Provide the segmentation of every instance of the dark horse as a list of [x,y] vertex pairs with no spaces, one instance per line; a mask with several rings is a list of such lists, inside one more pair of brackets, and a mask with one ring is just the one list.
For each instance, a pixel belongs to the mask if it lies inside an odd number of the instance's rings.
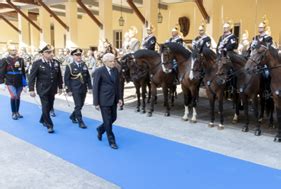
[[178,66],[179,76],[184,97],[185,112],[182,118],[183,120],[187,121],[189,114],[189,110],[192,109],[192,115],[191,122],[195,123],[197,120],[196,116],[197,116],[196,108],[197,106],[198,96],[200,84],[202,80],[202,69],[199,63],[196,64],[199,54],[194,51],[191,57],[191,52],[178,43],[165,43],[160,49],[162,62],[165,63],[166,69],[172,69],[174,59]]
[[[160,55],[156,52],[154,51],[141,49],[130,55],[132,61],[127,62],[127,65],[130,73],[130,77],[135,77],[136,79],[138,74],[143,75],[148,74],[150,78],[151,90],[152,99],[151,100],[151,106],[149,111],[148,112],[148,117],[152,116],[152,112],[154,111],[154,106],[157,93],[157,89],[158,87],[162,87],[164,99],[164,105],[166,108],[165,116],[169,116],[170,114],[169,96],[169,92],[172,98],[172,106],[174,102],[174,96],[176,88],[174,84],[175,78],[175,74],[168,70],[164,69],[164,66],[162,66],[161,61]],[[139,74],[142,73],[144,74]]]
[[270,85],[272,93],[273,100],[275,105],[277,117],[278,126],[277,134],[274,139],[274,141],[279,142],[281,142],[281,76],[280,78],[281,72],[281,60],[279,56],[278,55],[278,51],[271,46],[267,46],[267,45],[260,42],[259,44],[258,42],[256,49],[252,52],[250,57],[248,61],[251,65],[249,68],[249,70],[256,72],[261,70],[264,69],[264,65],[267,65],[271,73],[271,81]]
[[[136,111],[140,113],[140,109],[141,103],[140,97],[142,94],[142,113],[146,112],[145,108],[146,104],[145,99],[146,101],[146,93],[147,93],[146,89],[148,86],[148,102],[150,102],[151,94],[151,89],[149,75],[146,71],[146,70],[141,69],[134,63],[136,60],[132,52],[123,56],[120,61],[121,69],[123,77],[125,78],[127,82],[131,81],[133,82],[136,89],[137,99],[137,106]],[[142,93],[140,93],[140,89],[142,89]]]
[[201,65],[203,69],[204,76],[203,81],[206,88],[206,92],[209,100],[210,108],[210,117],[211,119],[209,124],[207,125],[210,127],[214,127],[215,113],[215,102],[217,98],[218,100],[218,106],[220,117],[220,124],[218,125],[218,129],[220,130],[224,129],[223,103],[224,92],[226,85],[226,78],[220,77],[217,73],[218,69],[217,58],[216,54],[211,50],[209,49],[205,49],[200,57],[198,58],[197,63]]

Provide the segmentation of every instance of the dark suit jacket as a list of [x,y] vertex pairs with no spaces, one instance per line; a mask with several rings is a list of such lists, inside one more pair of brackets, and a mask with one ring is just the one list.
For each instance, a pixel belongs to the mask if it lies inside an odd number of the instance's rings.
[[61,71],[59,62],[55,60],[51,60],[51,66],[52,64],[51,68],[48,63],[44,62],[43,59],[39,59],[33,63],[31,71],[29,78],[29,91],[34,91],[34,87],[36,82],[36,89],[39,96],[43,96],[47,94],[50,95],[54,95],[58,92],[57,91],[58,88],[62,89],[62,84],[63,84]]
[[95,106],[99,105],[100,106],[112,106],[117,104],[119,99],[120,99],[119,80],[118,72],[117,68],[113,68],[113,79],[110,75],[106,67],[104,66],[95,70],[95,74],[93,80],[93,97],[94,97],[93,101]]
[[91,79],[87,65],[84,62],[82,63],[80,69],[78,66],[75,62],[72,63],[66,66],[66,68],[64,78],[64,82],[67,89],[66,90],[67,92],[78,93],[86,93],[88,89],[92,89],[92,86]]

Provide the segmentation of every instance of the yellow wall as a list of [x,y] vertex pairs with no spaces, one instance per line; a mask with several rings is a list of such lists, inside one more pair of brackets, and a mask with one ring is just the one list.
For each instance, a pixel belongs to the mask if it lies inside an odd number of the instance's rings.
[[[274,40],[277,42],[281,41],[280,36],[281,27],[280,23],[281,11],[279,10],[281,6],[281,0],[205,0],[203,0],[204,4],[207,11],[211,18],[210,22],[207,26],[208,33],[211,34],[216,41],[222,33],[222,26],[223,20],[231,19],[236,23],[240,23],[242,32],[247,29],[249,33],[250,38],[256,34],[258,22],[261,22],[263,15],[266,14],[268,18]],[[163,23],[157,25],[158,29],[156,34],[159,43],[162,43],[170,37],[172,28],[178,23],[178,17],[187,16],[190,20],[190,29],[189,33],[184,39],[193,39],[197,34],[197,29],[201,23],[202,19],[201,13],[194,2],[186,2],[184,3],[168,4],[168,10],[161,10],[163,17]],[[99,27],[90,19],[88,15],[84,14],[78,22],[78,43],[77,45],[83,48],[89,48],[89,46],[97,46],[99,37]],[[119,27],[118,20],[120,16],[120,11],[113,11],[112,18],[113,30],[122,30],[123,34],[128,30],[130,26],[136,26],[138,30],[137,38],[141,40],[143,36],[143,26],[136,14],[122,13],[125,20],[125,26]],[[0,23],[5,29],[0,30],[0,42],[6,42],[8,39],[18,43],[18,34],[12,28],[2,21]],[[64,34],[66,34],[65,29],[52,18],[50,22],[54,23],[55,33],[55,48],[64,48]],[[39,45],[39,37],[39,33],[35,30],[32,35],[35,35],[33,45]],[[145,16],[145,10],[140,8],[141,13]],[[65,17],[59,17],[63,20],[66,21]],[[17,26],[18,22],[12,22]],[[256,1],[259,3],[256,7]]]
[[[16,31],[5,22],[2,20],[0,20],[1,29],[0,32],[0,47],[3,48],[1,47],[6,47],[6,44],[8,40],[10,40],[15,43],[18,43],[19,39],[19,37],[17,31]],[[12,20],[13,26],[14,24],[17,28],[17,22],[13,22]]]

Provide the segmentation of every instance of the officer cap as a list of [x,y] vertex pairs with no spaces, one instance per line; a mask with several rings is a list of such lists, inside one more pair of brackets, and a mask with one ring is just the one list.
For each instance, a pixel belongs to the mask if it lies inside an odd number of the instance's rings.
[[81,48],[76,48],[71,51],[71,55],[76,55],[80,54],[81,55],[83,51],[82,50]]

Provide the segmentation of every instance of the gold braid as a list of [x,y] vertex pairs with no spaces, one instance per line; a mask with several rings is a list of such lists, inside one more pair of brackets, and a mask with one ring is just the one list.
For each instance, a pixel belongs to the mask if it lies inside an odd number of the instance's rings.
[[66,65],[69,67],[70,71],[71,79],[75,79],[73,80],[78,79],[80,79],[81,83],[84,83],[84,80],[82,75],[80,71],[78,74],[73,74],[72,71],[70,64]]

